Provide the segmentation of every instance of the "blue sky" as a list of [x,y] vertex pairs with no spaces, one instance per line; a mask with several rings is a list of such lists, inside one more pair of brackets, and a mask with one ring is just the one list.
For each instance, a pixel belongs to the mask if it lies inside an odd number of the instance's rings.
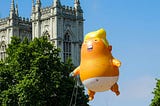
[[[114,57],[118,58],[122,63],[120,70],[120,77],[118,82],[120,89],[121,94],[117,97],[115,94],[110,91],[103,92],[95,94],[95,99],[88,103],[92,106],[149,106],[153,97],[152,92],[156,82],[154,78],[160,78],[160,34],[160,0],[80,0],[82,8],[84,12],[85,23],[84,21],[84,34],[102,28],[106,29],[107,33],[107,38],[109,42],[113,47],[113,52]],[[19,8],[19,12],[20,16],[30,17],[31,11],[31,0],[15,0],[16,3],[18,1]],[[11,0],[0,0],[0,17],[5,17],[9,15],[10,3]],[[73,0],[61,0],[61,4],[66,5],[73,6]],[[45,7],[51,5],[52,0],[42,0],[42,6]]]

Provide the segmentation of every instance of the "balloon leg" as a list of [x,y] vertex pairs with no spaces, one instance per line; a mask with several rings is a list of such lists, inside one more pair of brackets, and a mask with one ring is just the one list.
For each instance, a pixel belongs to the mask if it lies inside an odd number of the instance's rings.
[[90,90],[88,90],[89,99],[90,101],[94,99],[95,92]]
[[116,93],[117,97],[120,93],[118,88],[118,84],[116,82],[111,88],[112,91]]

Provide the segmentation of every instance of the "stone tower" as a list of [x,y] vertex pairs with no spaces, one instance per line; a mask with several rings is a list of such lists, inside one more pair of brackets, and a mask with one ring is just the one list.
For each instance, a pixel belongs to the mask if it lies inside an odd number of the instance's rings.
[[61,4],[60,0],[53,0],[52,5],[44,8],[42,6],[41,0],[32,0],[32,12],[31,19],[23,18],[19,16],[18,11],[18,5],[15,6],[15,4],[14,0],[12,0],[11,3],[10,12],[9,17],[4,18],[0,20],[0,59],[4,59],[5,57],[5,50],[7,46],[10,42],[12,36],[17,36],[22,39],[27,36],[30,40],[36,38],[43,36],[48,36],[48,38],[56,47],[61,49],[61,51],[60,55],[62,59],[62,61],[66,61],[70,57],[75,65],[79,65],[80,57],[80,47],[83,40],[83,20],[84,22],[83,16],[83,12],[80,5],[80,1],[78,0],[74,0],[74,6],[72,7],[61,5]]
[[18,7],[17,3],[15,8],[15,4],[14,0],[12,0],[11,3],[9,15],[8,17],[0,19],[0,59],[4,59],[6,56],[6,49],[8,44],[10,43],[12,35],[13,36],[17,36],[21,38],[22,39],[26,37],[30,40],[31,40],[31,31],[32,33],[31,21],[28,19],[23,17],[23,18],[19,16],[18,11]]
[[36,2],[33,1],[35,0],[32,0],[32,14],[31,18],[32,22],[32,38],[39,37],[45,35],[47,35],[50,40],[56,47],[61,48],[61,51],[60,56],[62,57],[62,61],[66,61],[68,58],[72,58],[73,63],[76,65],[78,65],[80,60],[80,48],[83,38],[83,20],[84,22],[83,16],[83,12],[81,8],[79,0],[75,0],[74,3],[74,7],[64,6],[62,6],[60,0],[53,0],[53,2],[51,6],[44,8],[42,8],[41,4],[41,0],[36,0]]

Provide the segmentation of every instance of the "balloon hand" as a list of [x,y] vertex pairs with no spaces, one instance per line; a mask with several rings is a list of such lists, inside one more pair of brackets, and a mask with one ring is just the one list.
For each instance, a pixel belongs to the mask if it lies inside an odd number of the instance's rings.
[[69,77],[74,77],[74,72],[71,72],[69,75]]

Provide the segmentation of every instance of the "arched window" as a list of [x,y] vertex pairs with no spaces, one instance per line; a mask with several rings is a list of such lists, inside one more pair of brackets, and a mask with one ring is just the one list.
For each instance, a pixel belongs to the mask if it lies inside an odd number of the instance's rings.
[[64,62],[67,62],[65,61],[69,58],[71,58],[71,38],[69,34],[70,33],[66,33],[64,36],[63,49]]
[[48,30],[44,31],[42,35],[45,36],[47,36],[48,40],[50,40],[50,36],[48,31],[46,31]]
[[0,59],[3,60],[5,59],[6,55],[6,46],[3,42],[0,48]]
[[6,49],[6,45],[4,43],[1,47],[1,51],[2,49],[3,53]]

